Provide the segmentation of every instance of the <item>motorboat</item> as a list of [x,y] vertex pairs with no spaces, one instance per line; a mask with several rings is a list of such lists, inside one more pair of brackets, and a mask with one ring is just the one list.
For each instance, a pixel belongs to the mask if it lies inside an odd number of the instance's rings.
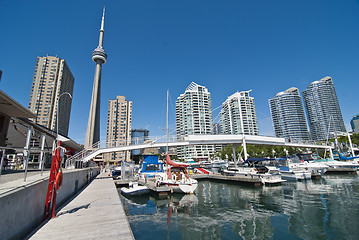
[[187,165],[188,163],[189,167],[195,169],[193,168],[197,168],[200,167],[200,163],[193,160],[187,160]]
[[199,163],[201,168],[205,168],[208,169],[212,168],[212,163],[209,161],[199,161],[201,162],[197,162]]
[[162,173],[164,172],[163,163],[159,161],[158,156],[156,155],[144,155],[144,159],[141,165],[141,168],[139,172],[140,176],[141,179],[154,178],[156,174]]
[[211,164],[212,168],[227,168],[228,166],[228,162],[227,160],[223,160],[218,158],[219,159],[215,159],[211,161]]
[[150,191],[149,187],[143,186],[138,185],[138,182],[130,182],[128,187],[122,187],[121,189],[121,193],[125,195],[134,196],[138,196],[149,193]]
[[352,156],[352,154],[347,152],[343,153],[341,153],[338,151],[333,151],[333,159],[342,162],[344,162],[356,165],[359,164],[359,156]]
[[121,168],[121,166],[115,166],[112,171],[111,174],[113,179],[116,180],[121,179],[121,171],[122,173]]
[[320,158],[313,161],[313,162],[317,163],[321,163],[326,165],[329,167],[327,171],[328,172],[341,172],[356,173],[356,172],[359,168],[359,164],[351,162],[339,161],[330,158],[322,159],[324,158]]
[[314,158],[312,154],[308,153],[304,154],[295,154],[291,156],[287,157],[287,163],[286,163],[288,167],[293,169],[309,170],[311,173],[311,177],[314,178],[320,177],[324,175],[324,173],[330,168],[326,165],[318,162],[314,162]]
[[287,181],[282,179],[280,171],[275,167],[262,164],[258,164],[263,161],[267,161],[270,159],[264,158],[250,158],[245,161],[244,161],[240,167],[233,167],[226,169],[222,171],[224,175],[231,176],[237,176],[251,178],[256,179],[260,179],[263,184],[277,184],[285,181]]
[[194,179],[190,177],[187,170],[188,164],[178,163],[171,161],[171,160],[168,154],[166,155],[167,171],[165,172],[156,174],[156,183],[158,186],[165,185],[170,187],[171,191],[171,192],[184,193],[194,193],[195,189],[196,189],[198,184],[197,180]]
[[274,163],[277,168],[278,168],[282,175],[282,179],[289,180],[295,180],[293,181],[311,179],[312,177],[312,171],[307,167],[301,164],[292,162],[292,160],[288,158],[276,158]]
[[294,181],[301,180],[306,180],[311,179],[312,175],[310,171],[308,170],[302,170],[297,168],[291,168],[287,166],[280,166],[278,168],[281,174],[282,178],[282,179],[289,180],[296,180]]

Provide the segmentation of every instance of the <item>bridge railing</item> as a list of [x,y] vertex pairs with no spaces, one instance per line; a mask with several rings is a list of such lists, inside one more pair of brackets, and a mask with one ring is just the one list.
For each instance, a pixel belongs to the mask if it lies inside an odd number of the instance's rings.
[[[143,138],[124,139],[120,139],[100,140],[100,141],[93,144],[92,147],[83,150],[68,158],[65,163],[65,167],[68,168],[81,168],[85,167],[85,165],[83,161],[83,159],[99,149],[107,148],[111,148],[132,145],[137,145],[146,143],[167,142],[167,140],[166,136],[153,136],[145,138],[141,137]],[[178,141],[177,137],[175,135],[172,135],[168,137],[168,142],[173,142]]]
[[[167,137],[165,136],[155,137],[151,136],[146,138],[141,137],[129,139],[118,139],[102,140],[96,143],[90,148],[82,151],[67,159],[65,164],[66,168],[81,168],[87,165],[83,161],[83,159],[99,149],[108,148],[112,148],[131,145],[137,145],[147,143],[163,143],[167,142]],[[293,140],[286,139],[286,142],[289,143],[306,145],[325,145],[325,143],[320,143],[308,140],[306,141],[300,140],[302,141],[291,139]],[[185,137],[180,138],[175,135],[169,135],[168,142],[179,142],[183,141],[187,138]]]

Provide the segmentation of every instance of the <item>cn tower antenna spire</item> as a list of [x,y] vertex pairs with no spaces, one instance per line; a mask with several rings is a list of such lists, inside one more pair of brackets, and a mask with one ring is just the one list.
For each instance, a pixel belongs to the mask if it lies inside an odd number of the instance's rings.
[[92,97],[87,129],[85,143],[85,149],[92,148],[93,144],[97,143],[100,139],[100,104],[101,76],[102,64],[106,63],[107,59],[107,55],[103,48],[104,30],[104,24],[105,8],[104,6],[99,39],[99,44],[97,48],[93,51],[92,55],[92,59],[96,64],[95,74],[94,79]]
[[104,25],[105,9],[105,5],[103,9],[103,14],[101,24],[100,34],[99,41],[99,47],[102,48],[103,46],[104,29]]

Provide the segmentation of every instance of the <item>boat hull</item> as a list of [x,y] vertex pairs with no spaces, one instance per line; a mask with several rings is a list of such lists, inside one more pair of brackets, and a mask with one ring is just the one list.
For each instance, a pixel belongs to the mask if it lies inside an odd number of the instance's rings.
[[261,177],[263,184],[271,185],[272,184],[279,184],[286,181],[287,180],[282,179],[281,175],[277,174],[279,175],[274,175],[264,176],[266,175],[261,176]]
[[139,187],[131,188],[127,188],[125,187],[121,188],[121,193],[125,195],[132,196],[138,196],[149,193],[150,191],[150,189],[144,186],[137,186]]
[[330,172],[334,172],[335,174],[335,172],[339,173],[337,172],[348,173],[356,173],[358,169],[357,167],[345,166],[329,166],[328,170],[326,171],[330,173]]
[[311,172],[299,171],[282,171],[281,169],[280,173],[281,172],[282,179],[287,180],[291,180],[295,181],[300,180],[307,180],[312,178],[312,176]]
[[198,182],[186,183],[178,183],[170,181],[168,182],[164,181],[160,183],[162,184],[170,187],[171,191],[171,192],[178,193],[182,193],[189,194],[194,193],[198,185]]
[[264,184],[278,184],[286,181],[281,178],[281,174],[273,174],[263,173],[259,173],[253,170],[244,168],[237,168],[237,171],[233,170],[224,170],[223,173],[224,175],[231,176],[235,176],[253,179],[259,179]]

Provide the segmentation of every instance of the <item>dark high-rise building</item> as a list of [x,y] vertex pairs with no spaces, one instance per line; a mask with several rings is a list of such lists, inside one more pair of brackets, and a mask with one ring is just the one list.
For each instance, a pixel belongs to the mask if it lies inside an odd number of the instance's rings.
[[[149,131],[150,130],[145,129],[132,129],[131,132],[131,136],[132,144],[139,144],[144,143],[147,139],[148,141]],[[136,162],[140,161],[139,160],[139,158],[143,153],[143,149],[137,149],[131,151],[132,159]]]
[[350,122],[352,129],[353,133],[359,133],[359,115],[355,115],[351,120]]

